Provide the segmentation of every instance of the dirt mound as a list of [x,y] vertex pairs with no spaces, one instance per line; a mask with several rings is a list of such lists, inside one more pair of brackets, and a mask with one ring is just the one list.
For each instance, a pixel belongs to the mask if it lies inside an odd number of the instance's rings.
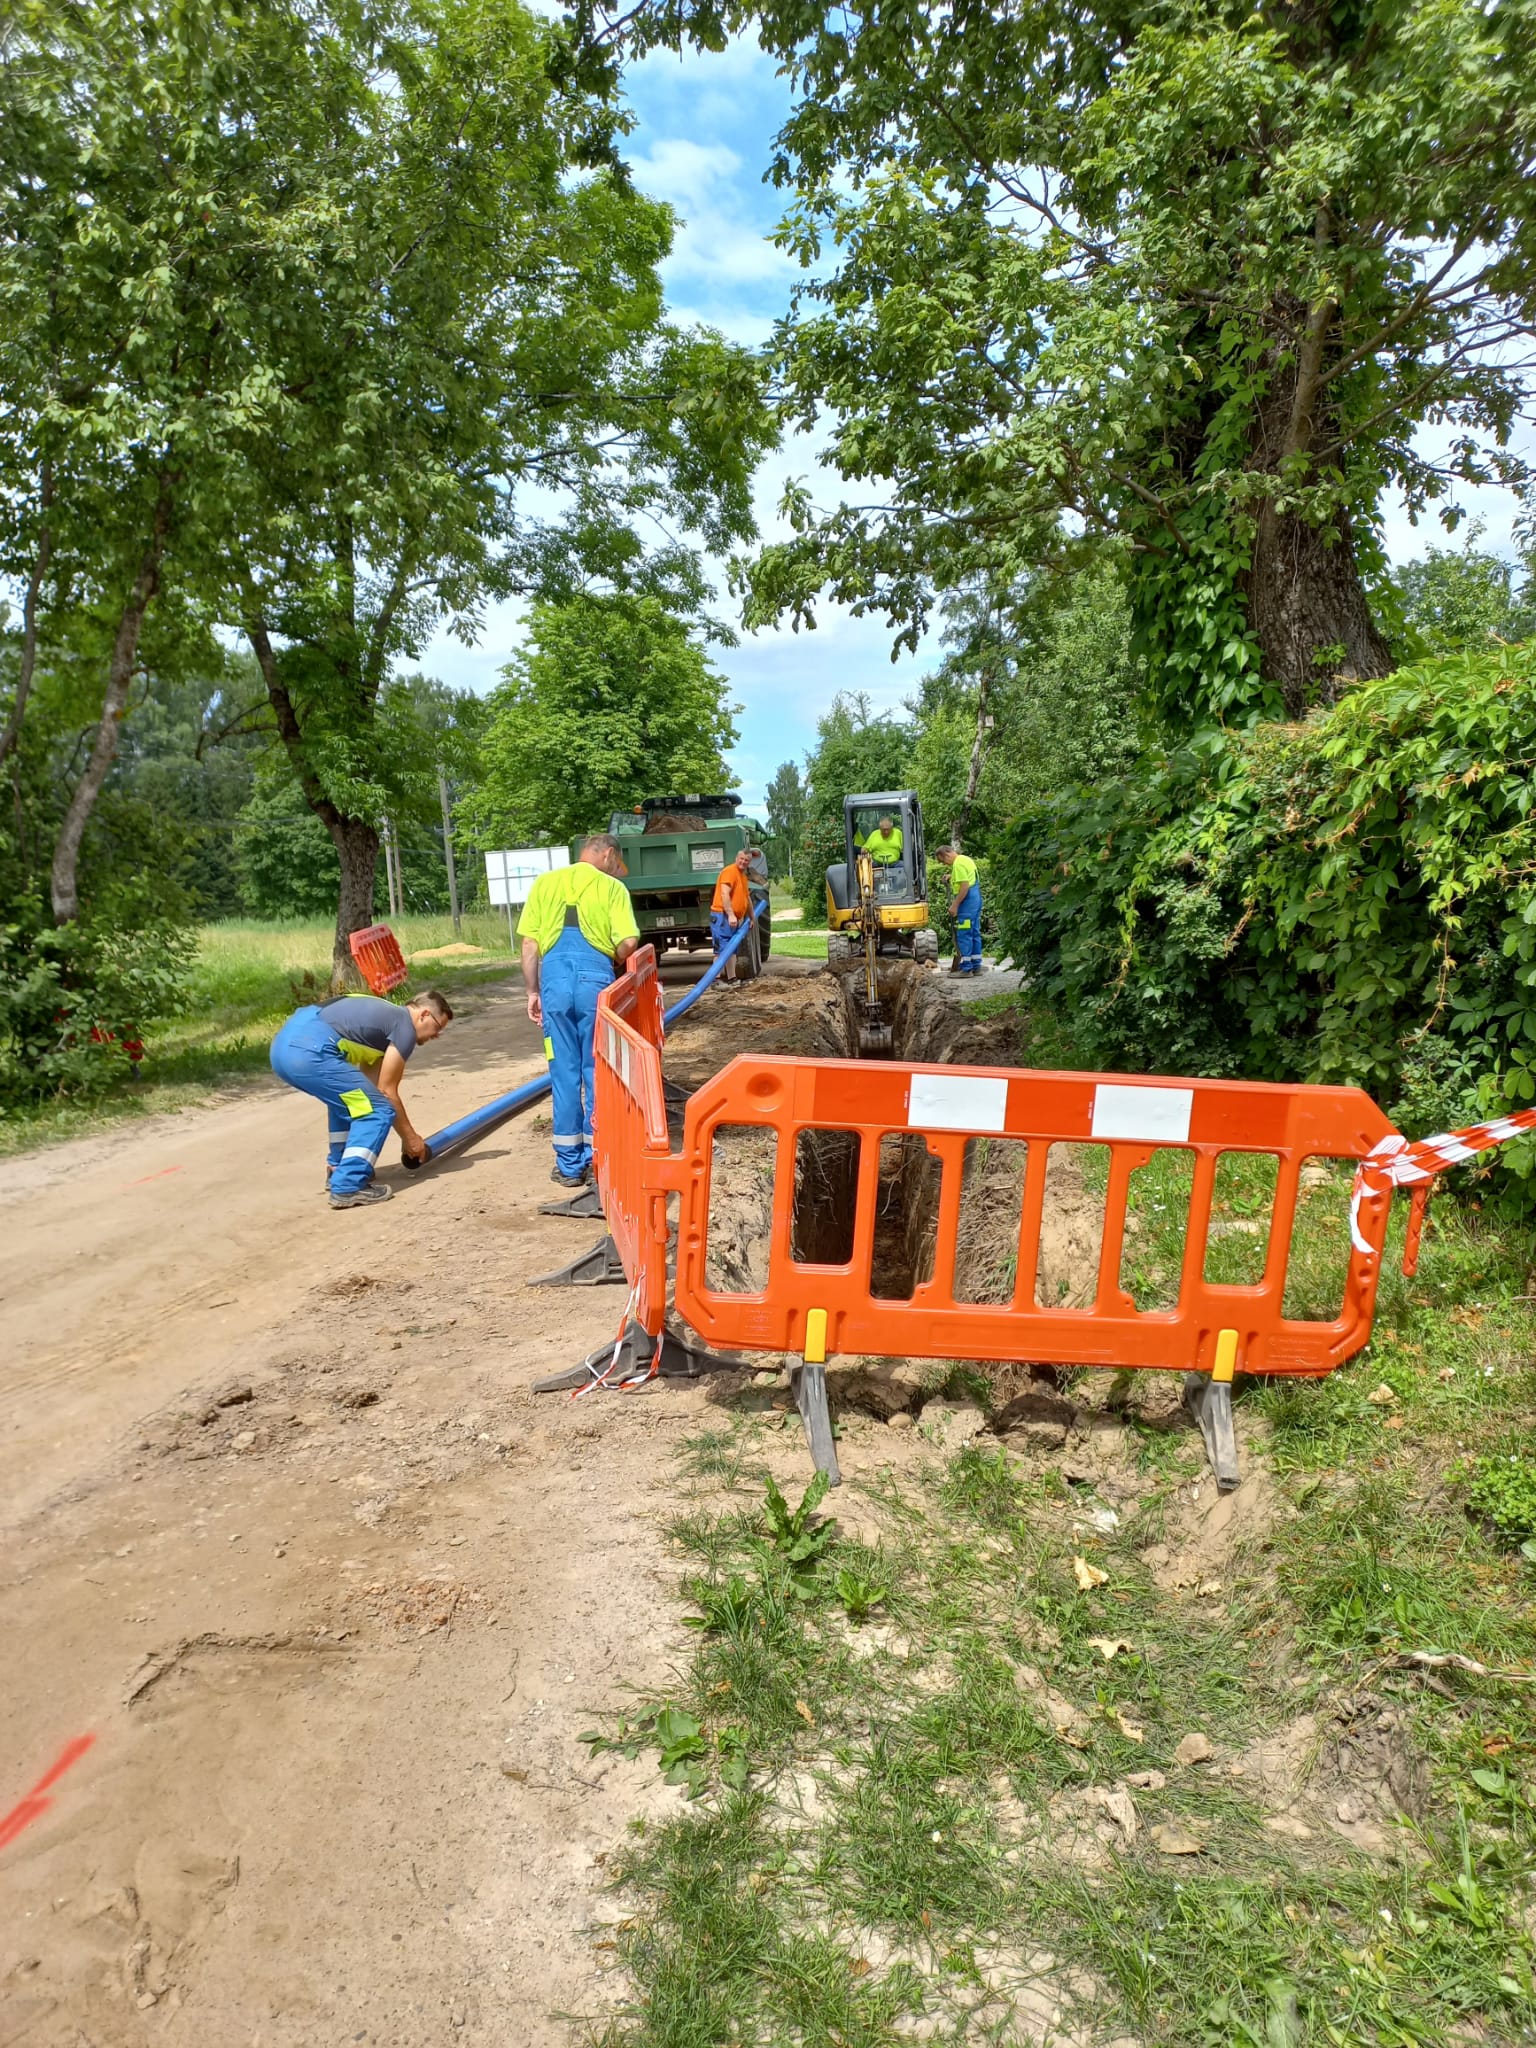
[[709,831],[709,822],[702,814],[683,812],[665,812],[651,815],[647,820],[641,836],[703,832]]
[[1402,1819],[1421,1820],[1427,1811],[1430,1775],[1427,1762],[1413,1750],[1400,1710],[1372,1695],[1362,1695],[1323,1715],[1307,1713],[1250,1746],[1234,1761],[1233,1773],[1251,1781],[1253,1791],[1267,1809],[1265,1824],[1276,1834],[1299,1842],[1334,1835],[1366,1854],[1381,1857],[1404,1848],[1409,1839],[1396,1824]]
[[420,961],[467,956],[482,956],[486,949],[469,943],[460,941],[447,944],[439,947],[413,952],[409,957],[411,961]]

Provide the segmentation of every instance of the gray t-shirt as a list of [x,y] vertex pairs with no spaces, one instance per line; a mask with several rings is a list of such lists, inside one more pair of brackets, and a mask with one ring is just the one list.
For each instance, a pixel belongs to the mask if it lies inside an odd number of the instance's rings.
[[417,1032],[408,1008],[368,994],[337,998],[318,1007],[321,1020],[336,1032],[340,1050],[359,1065],[376,1066],[391,1045],[407,1061],[416,1048]]

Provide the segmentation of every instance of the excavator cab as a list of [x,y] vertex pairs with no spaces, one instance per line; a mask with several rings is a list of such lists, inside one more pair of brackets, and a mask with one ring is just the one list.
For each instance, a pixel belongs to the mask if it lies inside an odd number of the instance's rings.
[[862,961],[865,981],[859,1048],[866,1056],[889,1056],[892,1035],[879,997],[877,961],[883,956],[933,963],[938,959],[938,936],[929,926],[926,858],[921,807],[915,791],[855,794],[844,802],[845,861],[826,869],[829,965],[834,969]]

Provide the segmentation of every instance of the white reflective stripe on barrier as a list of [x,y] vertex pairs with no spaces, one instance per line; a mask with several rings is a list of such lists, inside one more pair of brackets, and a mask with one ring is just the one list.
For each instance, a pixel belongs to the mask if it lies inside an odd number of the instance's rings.
[[1123,1140],[1145,1140],[1165,1144],[1188,1143],[1194,1092],[1188,1088],[1099,1083],[1095,1090],[1090,1131],[1094,1139]]
[[919,1129],[1001,1132],[1006,1128],[1007,1084],[1005,1079],[915,1073],[912,1077],[908,1101],[907,1126]]

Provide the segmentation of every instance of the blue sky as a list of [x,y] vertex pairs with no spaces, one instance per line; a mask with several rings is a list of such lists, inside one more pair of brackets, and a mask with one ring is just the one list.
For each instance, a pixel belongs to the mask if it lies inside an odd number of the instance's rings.
[[[654,53],[628,72],[627,94],[637,122],[627,148],[640,188],[674,206],[680,225],[664,276],[672,316],[706,323],[747,344],[762,343],[786,305],[799,271],[768,239],[783,208],[784,196],[764,181],[775,135],[789,107],[788,87],[754,43],[739,39],[720,55]],[[898,709],[937,654],[931,639],[919,654],[890,661],[891,634],[879,619],[854,619],[838,606],[821,606],[815,632],[741,632],[721,582],[721,611],[739,631],[738,646],[715,652],[739,705],[739,742],[730,756],[736,782],[751,806],[760,806],[764,784],[783,760],[802,757],[813,743],[817,717],[839,690],[866,691],[876,709]],[[422,668],[457,686],[488,690],[522,636],[521,610],[512,604],[491,610],[478,646],[467,648],[441,634],[423,653]],[[797,436],[768,458],[757,481],[756,500],[759,532],[770,538],[783,529],[776,509],[786,478],[812,475],[818,502],[836,501],[841,489],[835,475],[819,467],[815,443]],[[1412,528],[1399,506],[1385,507],[1386,540],[1394,561],[1410,558],[1446,538],[1434,520]],[[1485,546],[1511,552],[1512,503],[1500,492],[1462,492],[1460,501],[1486,522]]]

